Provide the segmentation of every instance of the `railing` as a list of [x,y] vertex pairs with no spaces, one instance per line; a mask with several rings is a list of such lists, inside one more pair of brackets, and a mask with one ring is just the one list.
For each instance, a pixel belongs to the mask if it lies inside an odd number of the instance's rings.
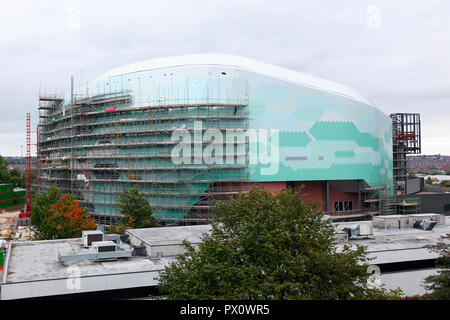
[[322,212],[326,215],[333,217],[355,216],[369,216],[380,213],[377,211],[370,211],[366,209],[355,209],[357,210],[337,211],[328,211]]

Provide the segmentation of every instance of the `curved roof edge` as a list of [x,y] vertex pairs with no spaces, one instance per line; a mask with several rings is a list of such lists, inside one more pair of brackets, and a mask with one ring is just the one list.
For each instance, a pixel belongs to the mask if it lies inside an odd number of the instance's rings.
[[338,94],[366,104],[372,105],[367,99],[356,90],[350,87],[330,81],[285,68],[246,58],[234,55],[222,54],[193,54],[189,55],[185,55],[151,59],[119,67],[111,70],[97,78],[98,81],[105,80],[111,77],[143,71],[174,67],[197,65],[219,65],[236,67],[282,80],[315,88],[324,91]]

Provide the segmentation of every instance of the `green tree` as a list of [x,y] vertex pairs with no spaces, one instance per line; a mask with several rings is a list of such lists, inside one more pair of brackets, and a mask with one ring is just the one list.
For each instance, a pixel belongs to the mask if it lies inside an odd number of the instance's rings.
[[444,300],[450,300],[450,244],[442,241],[432,246],[431,245],[430,250],[435,252],[440,255],[437,261],[437,265],[440,269],[436,275],[432,275],[427,277],[424,282],[424,287],[431,292],[428,297],[429,299]]
[[410,172],[409,174],[408,172],[408,179],[410,179],[417,178],[416,174],[414,172]]
[[19,170],[17,168],[13,168],[13,169],[9,171],[10,179],[10,183],[14,184],[15,187],[19,187],[23,188],[25,187],[26,179],[25,174],[24,174]]
[[118,198],[117,204],[119,211],[125,218],[125,223],[128,228],[147,228],[156,227],[160,226],[156,221],[152,214],[153,214],[153,210],[149,202],[137,188],[132,188],[130,189],[124,189]]
[[19,187],[24,188],[25,186],[26,179],[25,174],[18,169],[14,168],[10,170],[8,170],[8,162],[4,157],[0,156],[0,183],[10,183],[14,185],[15,187]]
[[119,224],[115,225],[112,224],[108,226],[106,230],[106,233],[113,234],[124,234],[125,232],[125,226],[123,224]]
[[8,171],[8,163],[0,154],[0,183],[10,183],[10,175]]
[[212,223],[212,230],[210,234],[205,234],[197,249],[184,241],[185,253],[178,256],[161,274],[159,278],[161,292],[167,293],[169,299],[358,299],[399,298],[399,293],[373,287],[369,285],[368,259],[364,248],[359,247],[354,250],[347,245],[339,250],[334,240],[334,228],[318,209],[318,205],[302,199],[300,190],[287,189],[275,196],[263,188],[255,188],[246,194],[242,193],[228,201],[220,202],[215,206],[216,218]]
[[441,186],[446,187],[450,187],[450,181],[443,181],[439,184],[441,184]]
[[32,208],[32,214],[30,218],[30,222],[34,229],[36,238],[41,239],[48,239],[48,236],[52,231],[54,227],[52,223],[48,219],[51,215],[50,206],[56,203],[59,199],[61,195],[61,192],[56,186],[52,185],[46,192],[41,194],[33,199]]

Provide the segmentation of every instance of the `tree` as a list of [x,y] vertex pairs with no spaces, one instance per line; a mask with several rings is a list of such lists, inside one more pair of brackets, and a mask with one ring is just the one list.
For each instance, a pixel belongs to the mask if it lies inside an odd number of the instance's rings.
[[13,169],[9,171],[10,179],[9,177],[10,183],[12,183],[15,187],[19,187],[23,188],[25,187],[26,179],[25,174],[16,168],[13,168]]
[[8,163],[0,154],[0,183],[10,183],[10,176],[8,170]]
[[19,187],[24,188],[25,186],[25,182],[26,178],[24,173],[19,170],[20,169],[14,168],[8,171],[8,161],[0,155],[0,183],[10,183],[14,185],[14,187]]
[[119,224],[115,225],[111,224],[111,226],[110,224],[106,230],[106,233],[113,234],[124,234],[125,232],[125,226],[123,224]]
[[439,184],[441,184],[441,186],[446,187],[450,187],[450,181],[443,181]]
[[440,269],[436,275],[432,275],[427,277],[424,282],[424,287],[432,292],[428,295],[430,299],[443,300],[450,300],[450,244],[442,241],[434,245],[430,246],[430,250],[440,254],[439,258],[437,260],[437,264]]
[[122,193],[119,196],[117,204],[119,211],[124,217],[126,226],[130,228],[147,228],[156,227],[160,226],[156,221],[152,214],[153,214],[153,210],[149,202],[137,188],[133,188],[129,189],[124,189]]
[[246,194],[242,193],[228,201],[216,203],[216,218],[212,223],[211,233],[203,235],[202,241],[196,250],[189,242],[184,242],[185,253],[179,255],[161,274],[159,278],[161,291],[168,294],[168,299],[368,299],[398,297],[398,293],[369,286],[368,260],[365,249],[361,247],[353,250],[347,245],[338,250],[334,241],[334,228],[318,209],[318,205],[302,199],[300,190],[286,189],[276,196],[259,187]]
[[53,227],[50,234],[51,238],[56,239],[60,239],[80,237],[83,230],[91,230],[96,228],[95,222],[87,213],[87,209],[80,207],[79,201],[71,194],[62,194],[58,202],[50,206],[51,216],[47,219]]
[[95,222],[90,218],[85,209],[80,207],[79,203],[72,194],[61,194],[61,192],[56,186],[51,186],[46,192],[41,194],[34,199],[32,206],[32,214],[30,218],[31,225],[32,225],[37,239],[58,239],[76,237],[81,237],[81,231],[95,229]]
[[408,175],[408,179],[410,179],[417,178],[416,174],[413,172],[409,172]]
[[41,194],[33,199],[32,208],[32,214],[30,218],[30,222],[33,227],[35,233],[35,237],[39,239],[48,239],[48,233],[54,228],[48,219],[51,215],[50,206],[56,203],[61,196],[61,192],[56,186],[52,185],[46,192]]

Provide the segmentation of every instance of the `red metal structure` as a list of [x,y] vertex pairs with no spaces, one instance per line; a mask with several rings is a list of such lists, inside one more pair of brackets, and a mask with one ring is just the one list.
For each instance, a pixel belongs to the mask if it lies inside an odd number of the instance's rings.
[[415,140],[416,138],[416,133],[413,131],[409,132],[404,132],[399,134],[397,139],[400,140]]
[[26,164],[25,168],[26,178],[26,203],[24,213],[19,216],[21,218],[27,218],[31,216],[31,206],[32,202],[31,189],[31,114],[27,112],[26,117]]

